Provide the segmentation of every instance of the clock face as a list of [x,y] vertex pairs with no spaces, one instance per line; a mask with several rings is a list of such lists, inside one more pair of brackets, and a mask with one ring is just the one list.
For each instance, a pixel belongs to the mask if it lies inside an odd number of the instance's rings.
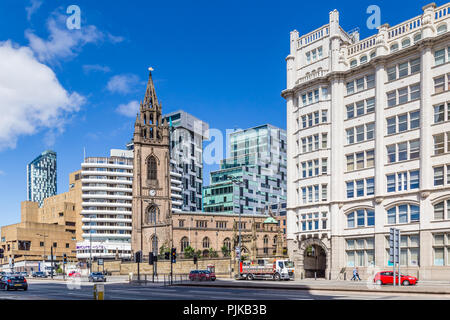
[[155,196],[156,195],[156,191],[152,189],[152,190],[149,191],[150,196]]

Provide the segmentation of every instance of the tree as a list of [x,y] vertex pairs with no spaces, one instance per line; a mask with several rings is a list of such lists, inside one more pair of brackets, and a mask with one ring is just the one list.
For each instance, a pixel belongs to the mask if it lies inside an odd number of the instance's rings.
[[217,251],[212,248],[210,248],[209,251],[209,257],[214,258],[218,257]]
[[160,248],[160,255],[164,255],[166,252],[170,252],[171,251],[169,247],[168,246],[164,244],[164,246],[163,244]]
[[229,248],[225,245],[223,245],[221,249],[222,253],[224,257],[228,257],[230,256],[230,252]]
[[190,246],[188,246],[184,249],[183,254],[184,252],[184,257],[188,259],[193,257],[195,254],[195,249]]

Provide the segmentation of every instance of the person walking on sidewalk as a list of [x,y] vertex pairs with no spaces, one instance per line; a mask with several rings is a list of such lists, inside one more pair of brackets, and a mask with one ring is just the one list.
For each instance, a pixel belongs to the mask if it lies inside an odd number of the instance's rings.
[[353,272],[353,278],[352,276],[351,281],[354,280],[356,281],[358,279],[360,281],[362,280],[360,279],[358,271],[356,267],[354,267]]

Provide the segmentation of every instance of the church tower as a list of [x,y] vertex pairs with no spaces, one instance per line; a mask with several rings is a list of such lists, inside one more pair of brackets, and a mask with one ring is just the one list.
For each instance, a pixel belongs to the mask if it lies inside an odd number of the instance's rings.
[[137,115],[134,130],[134,159],[133,182],[132,223],[132,241],[131,246],[133,253],[141,250],[146,257],[150,252],[158,253],[162,246],[171,247],[172,233],[170,175],[169,128],[167,124],[162,122],[162,108],[157,98],[150,68],[150,73],[144,100],[140,105],[140,111]]

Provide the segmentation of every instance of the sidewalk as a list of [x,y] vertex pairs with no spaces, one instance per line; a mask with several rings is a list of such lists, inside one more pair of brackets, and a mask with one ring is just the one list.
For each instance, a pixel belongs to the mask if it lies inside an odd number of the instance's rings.
[[290,281],[253,280],[255,281],[218,279],[214,282],[193,282],[178,284],[179,286],[214,287],[265,289],[300,290],[320,290],[327,291],[360,292],[406,293],[427,294],[450,294],[450,281],[426,281],[420,282],[415,286],[401,286],[401,287],[389,285],[378,286],[366,280],[356,282],[347,280],[341,280],[309,279]]

